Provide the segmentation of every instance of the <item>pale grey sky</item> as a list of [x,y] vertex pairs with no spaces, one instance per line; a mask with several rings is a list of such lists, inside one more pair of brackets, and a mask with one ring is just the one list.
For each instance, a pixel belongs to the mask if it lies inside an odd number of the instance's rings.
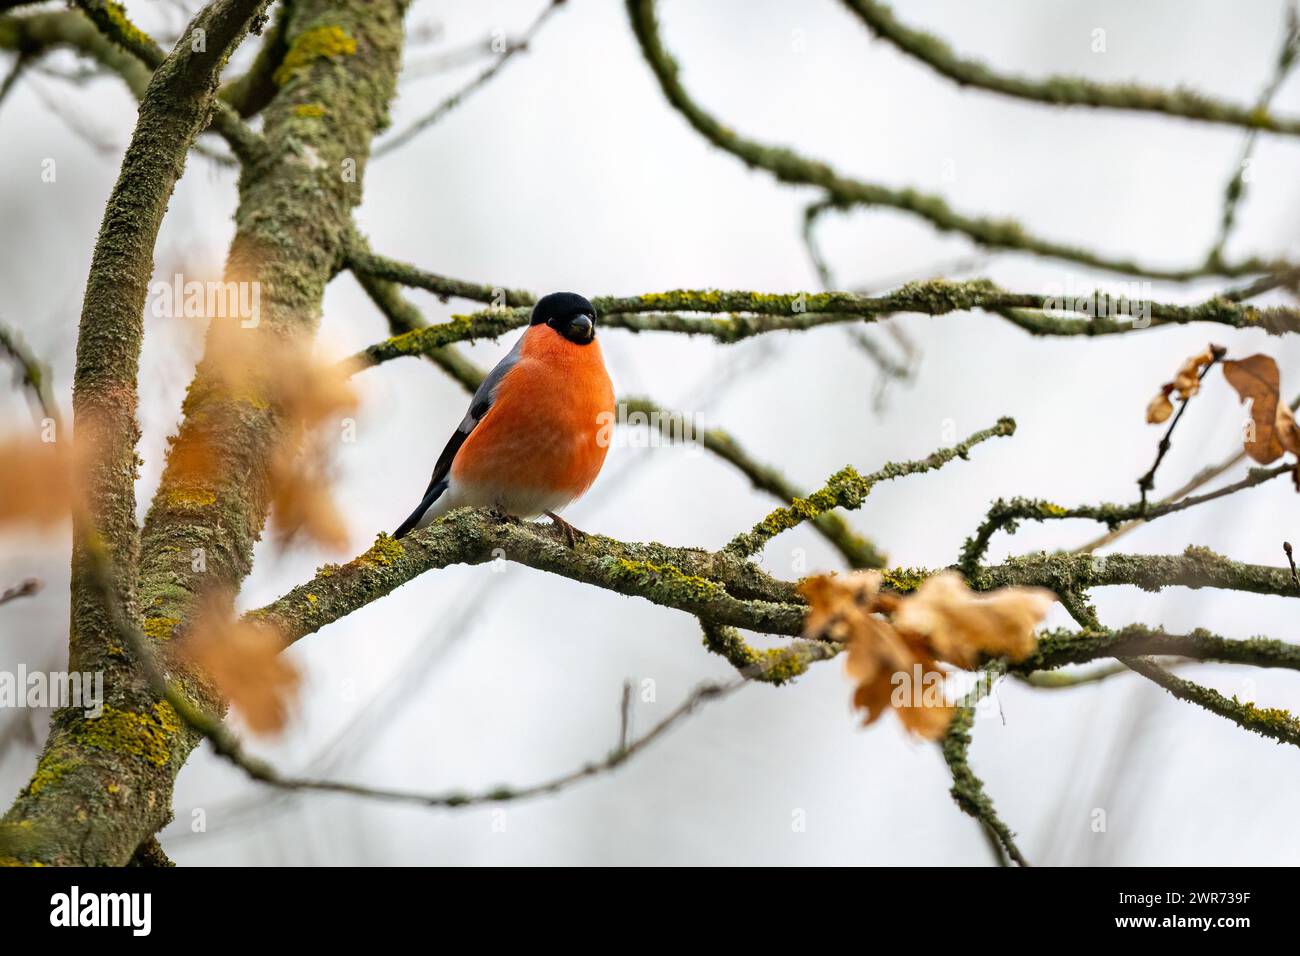
[[[203,750],[179,776],[174,822],[161,841],[180,864],[988,863],[985,840],[948,797],[949,777],[936,747],[907,739],[893,717],[858,730],[840,664],[827,663],[787,688],[754,687],[704,710],[621,770],[557,796],[498,808],[428,811],[319,795],[281,802]],[[571,0],[493,83],[402,150],[371,163],[359,219],[377,251],[450,275],[503,285],[599,295],[703,286],[790,292],[817,283],[798,233],[811,190],[783,186],[707,145],[662,99],[617,2]],[[891,389],[883,412],[872,409],[876,369],[839,328],[729,345],[608,330],[602,339],[616,384],[722,425],[808,488],[840,468],[922,456],[942,444],[946,421],[962,436],[1011,414],[1021,429],[938,473],[880,487],[850,520],[903,565],[947,565],[995,497],[1028,494],[1069,504],[1131,499],[1159,436],[1142,418],[1152,392],[1208,340],[1278,358],[1285,392],[1300,390],[1297,342],[1200,325],[1090,341],[1035,339],[991,316],[897,319],[924,351],[916,382]],[[1041,235],[1170,264],[1200,260],[1216,234],[1223,187],[1241,151],[1241,131],[1156,117],[1042,107],[957,88],[871,36],[835,2],[667,1],[660,6],[664,35],[695,98],[741,133],[824,159],[857,177],[944,193],[958,210],[1016,217]],[[656,701],[637,705],[636,727],[649,727],[704,679],[728,676],[728,665],[705,652],[691,617],[512,565],[439,570],[301,643],[291,652],[308,677],[303,712],[283,740],[255,748],[281,766],[385,786],[437,790],[535,782],[601,757],[616,743],[621,682],[654,680]],[[1094,687],[1054,693],[1002,685],[1000,713],[977,722],[972,760],[1027,856],[1036,863],[1298,863],[1298,849],[1286,839],[1300,777],[1296,755],[1125,675]],[[66,407],[81,293],[97,226],[135,115],[128,93],[109,77],[80,87],[39,75],[0,105],[0,316],[50,360]],[[1196,87],[1239,102],[1252,101],[1272,70],[1283,14],[1279,3],[916,0],[898,14],[1005,70]],[[406,515],[467,399],[429,364],[409,359],[364,372],[358,443],[338,449],[339,490],[356,550]],[[594,492],[568,515],[578,527],[622,538],[716,547],[773,507],[725,464],[683,449],[614,449]],[[1145,527],[1115,547],[1144,554],[1202,545],[1243,560],[1278,565],[1300,503],[1282,481]],[[820,242],[843,285],[928,273],[971,247],[896,213],[855,211],[826,218]],[[0,584],[36,572],[49,584],[37,599],[0,609],[0,667],[60,662],[66,653],[67,543],[0,540]],[[1296,638],[1283,598],[1175,590],[1156,596],[1125,587],[1095,594],[1102,621]],[[219,269],[232,229],[234,174],[195,156],[174,196],[159,244],[158,271]],[[143,369],[142,509],[156,482],[202,331],[178,319],[149,319]],[[1299,254],[1295,139],[1261,138],[1231,254]],[[1233,450],[1242,413],[1219,379],[1190,410],[1156,488],[1164,492]],[[542,0],[466,4],[421,0],[409,22],[441,25],[440,39],[408,50],[407,62],[532,21]],[[384,322],[347,274],[326,295],[321,347],[339,356],[384,336]],[[1116,281],[1053,261],[994,254],[979,272],[1020,290]],[[328,555],[261,550],[240,602],[255,607],[307,578]],[[1294,706],[1295,674],[1198,666],[1197,680],[1266,705]],[[776,574],[840,566],[821,538],[801,528],[771,542],[764,558]],[[399,130],[473,75],[478,67],[404,83],[393,116]],[[1071,521],[997,537],[991,556],[1078,545],[1097,529]],[[0,797],[22,787],[33,765],[30,746],[0,755]],[[1156,298],[1194,302],[1215,287],[1154,285]],[[135,0],[126,7],[154,30],[176,21]],[[1274,101],[1280,110],[1300,112],[1300,83],[1292,79]],[[509,348],[511,336],[470,350],[485,365]],[[431,322],[459,307],[413,294]],[[68,129],[71,120],[110,144],[102,155]],[[11,421],[27,415],[19,396],[0,396]],[[57,183],[41,183],[43,159],[58,161]],[[1107,833],[1090,831],[1094,808],[1107,810]],[[1105,29],[1106,52],[1092,52],[1093,30]],[[190,832],[200,808],[208,831]]]

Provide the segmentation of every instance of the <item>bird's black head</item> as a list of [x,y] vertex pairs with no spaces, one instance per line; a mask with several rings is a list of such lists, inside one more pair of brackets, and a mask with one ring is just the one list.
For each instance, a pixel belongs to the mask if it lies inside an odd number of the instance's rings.
[[536,303],[532,315],[531,326],[546,325],[554,329],[566,339],[576,344],[585,345],[594,340],[597,316],[595,309],[588,299],[574,293],[561,292],[546,295]]

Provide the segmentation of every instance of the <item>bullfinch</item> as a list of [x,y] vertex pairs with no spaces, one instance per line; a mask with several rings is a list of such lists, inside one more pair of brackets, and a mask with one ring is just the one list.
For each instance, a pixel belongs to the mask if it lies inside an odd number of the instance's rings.
[[614,393],[596,337],[597,313],[588,299],[573,293],[552,293],[537,301],[529,326],[511,350],[488,374],[473,396],[468,411],[438,459],[421,503],[393,534],[398,539],[458,506],[486,507],[520,519],[544,514],[563,530],[572,545],[576,531],[555,513],[582,495],[596,479],[606,457],[615,411]]

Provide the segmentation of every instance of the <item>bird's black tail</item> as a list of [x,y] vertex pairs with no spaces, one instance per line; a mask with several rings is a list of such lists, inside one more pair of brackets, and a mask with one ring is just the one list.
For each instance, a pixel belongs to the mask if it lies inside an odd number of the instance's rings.
[[431,484],[420,504],[415,510],[396,530],[392,536],[396,539],[400,539],[413,529],[432,505],[444,492],[448,486],[448,482],[444,480]]

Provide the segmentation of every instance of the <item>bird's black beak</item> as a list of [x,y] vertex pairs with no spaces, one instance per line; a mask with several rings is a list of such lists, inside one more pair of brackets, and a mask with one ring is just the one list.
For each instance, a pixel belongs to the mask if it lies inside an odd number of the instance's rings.
[[572,317],[567,324],[567,337],[576,342],[589,342],[594,338],[595,330],[594,321],[587,315],[580,314]]

